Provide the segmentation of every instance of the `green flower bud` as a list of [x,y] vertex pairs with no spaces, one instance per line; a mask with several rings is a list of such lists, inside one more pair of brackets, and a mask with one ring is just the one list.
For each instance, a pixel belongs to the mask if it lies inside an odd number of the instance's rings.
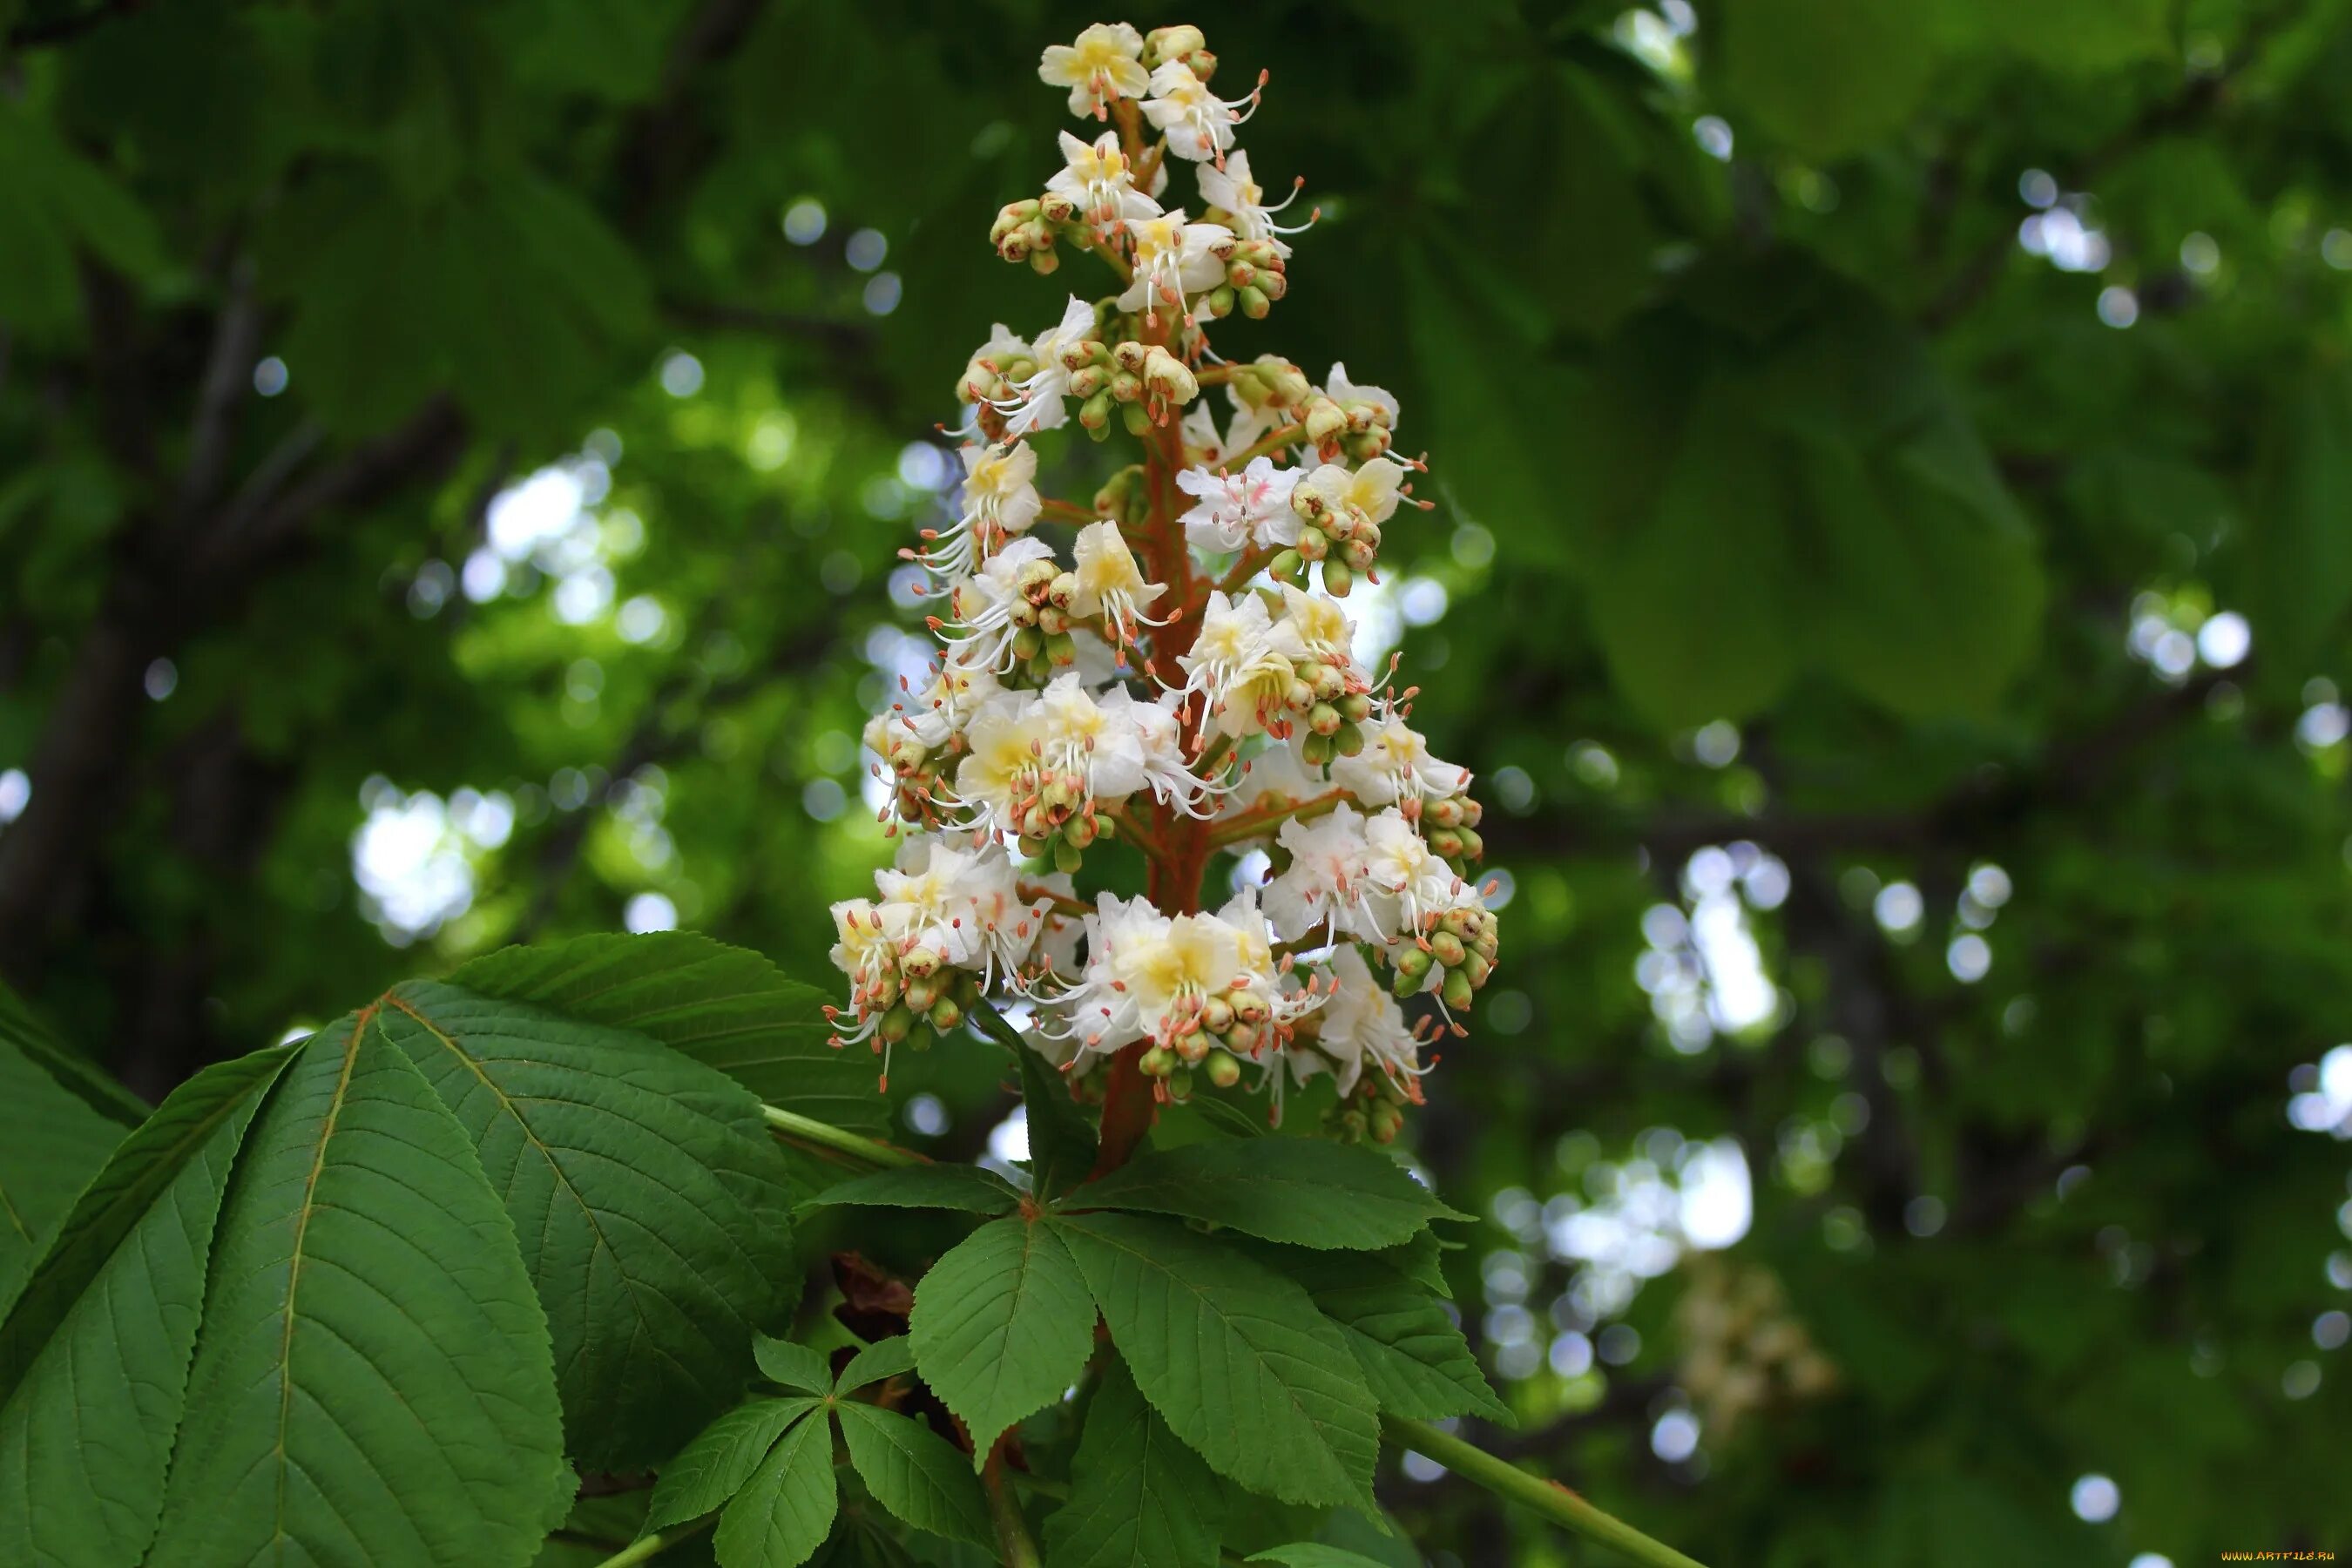
[[1264,320],[1270,311],[1271,299],[1262,288],[1255,286],[1236,289],[1235,299],[1244,315],[1250,320]]
[[954,999],[943,997],[934,1005],[929,1016],[929,1022],[934,1030],[943,1033],[953,1030],[963,1020],[963,1010]]
[[1211,1053],[1207,1060],[1206,1072],[1212,1083],[1221,1089],[1230,1089],[1237,1083],[1242,1074],[1242,1064],[1235,1057],[1223,1051]]
[[1153,421],[1145,407],[1139,403],[1127,403],[1123,408],[1123,421],[1128,433],[1139,438],[1148,435],[1153,429]]
[[1455,1012],[1467,1011],[1473,1005],[1475,988],[1466,973],[1457,970],[1449,973],[1441,989],[1441,998],[1447,1008]]
[[1465,945],[1460,938],[1453,932],[1441,928],[1430,940],[1429,950],[1436,961],[1450,969],[1461,965],[1465,955]]
[[1326,560],[1323,571],[1323,585],[1333,596],[1345,597],[1350,594],[1354,579],[1354,574],[1343,560]]

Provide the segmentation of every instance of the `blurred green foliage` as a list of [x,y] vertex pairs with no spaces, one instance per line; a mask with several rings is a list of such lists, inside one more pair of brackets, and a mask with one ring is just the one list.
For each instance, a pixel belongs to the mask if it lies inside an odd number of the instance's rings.
[[[1437,751],[1476,768],[1512,902],[1503,973],[1407,1134],[1450,1198],[1491,1218],[1448,1266],[1468,1327],[1524,1424],[1497,1441],[1710,1562],[1782,1565],[2201,1563],[2223,1550],[2352,1549],[2344,1312],[2352,1306],[2352,1052],[2345,626],[2352,600],[2352,28],[2343,5],[2258,0],[1724,0],[1691,5],[1269,0],[1188,15],[1238,72],[1270,68],[1273,106],[1245,139],[1262,180],[1302,173],[1321,212],[1274,321],[1219,337],[1395,388],[1441,507],[1391,531],[1388,599]],[[1066,116],[1033,63],[1097,14],[1045,4],[0,0],[0,969],[146,1095],[377,986],[516,939],[676,919],[824,981],[824,911],[882,858],[855,739],[920,603],[890,589],[893,554],[934,500],[953,378],[992,320],[1042,327],[1065,290],[989,257],[990,216],[1042,183]],[[1740,1168],[1753,1194],[1735,1257],[1773,1273],[1836,1385],[1697,1426],[1676,1226]],[[1383,1497],[1439,1563],[1582,1562],[1457,1482],[1391,1477]],[[935,1052],[894,1087],[910,1142],[969,1154],[1013,1101],[980,1050]],[[1081,500],[1096,479],[1079,443],[1055,483]]]

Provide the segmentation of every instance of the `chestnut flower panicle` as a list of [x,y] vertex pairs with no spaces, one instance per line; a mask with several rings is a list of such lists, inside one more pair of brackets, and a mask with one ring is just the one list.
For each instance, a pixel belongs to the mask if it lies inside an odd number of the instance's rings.
[[[1105,1105],[1104,1131],[1148,1124],[1152,1106],[1202,1092],[1261,1094],[1277,1120],[1286,1094],[1328,1079],[1326,1122],[1340,1138],[1394,1139],[1441,1034],[1458,1036],[1498,956],[1498,925],[1474,880],[1483,850],[1469,773],[1435,756],[1411,720],[1415,693],[1360,664],[1349,595],[1379,582],[1387,532],[1431,504],[1412,493],[1423,463],[1395,449],[1399,400],[1334,364],[1320,383],[1278,354],[1230,362],[1211,350],[1210,332],[1232,313],[1263,319],[1287,293],[1297,225],[1283,226],[1237,140],[1265,85],[1229,99],[1200,28],[1101,24],[1043,52],[1038,74],[1099,131],[1059,136],[1059,163],[1037,195],[1003,208],[988,236],[999,256],[1051,273],[1074,251],[1108,268],[1101,292],[1068,291],[1055,323],[1032,340],[996,326],[959,377],[961,484],[908,557],[927,570],[938,660],[866,726],[887,832],[903,844],[872,896],[836,903],[835,962],[849,982],[835,1044],[865,1041],[883,1056],[956,1032],[981,1009],[1018,1003],[1020,1037],[1062,1069],[1078,1099]],[[1189,164],[1200,200],[1189,208],[1167,189],[1175,163]],[[1118,436],[1136,447],[1098,467],[1087,448]],[[1108,870],[1122,892],[1080,890],[1081,880]],[[1240,889],[1204,908],[1204,885]],[[1092,495],[1067,487],[1092,468]]]

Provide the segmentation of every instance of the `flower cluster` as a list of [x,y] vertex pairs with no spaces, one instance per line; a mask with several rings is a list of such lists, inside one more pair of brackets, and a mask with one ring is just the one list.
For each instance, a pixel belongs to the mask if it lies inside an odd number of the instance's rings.
[[[1456,1033],[1497,960],[1497,924],[1473,880],[1482,849],[1467,771],[1435,758],[1410,721],[1415,691],[1360,663],[1349,595],[1379,578],[1380,550],[1423,466],[1394,450],[1399,400],[1334,365],[1320,383],[1278,355],[1228,362],[1211,349],[1209,327],[1234,312],[1261,319],[1289,292],[1290,200],[1269,202],[1235,140],[1265,86],[1228,99],[1200,30],[1114,24],[1045,50],[1039,72],[1097,132],[1060,137],[1061,161],[1035,195],[1003,208],[989,237],[999,256],[1051,274],[1069,251],[1093,257],[1112,277],[1100,298],[1073,296],[1034,338],[997,325],[958,377],[963,477],[955,502],[905,555],[929,573],[940,657],[865,732],[901,851],[873,898],[835,905],[835,962],[851,982],[835,1041],[915,1047],[1002,1002],[1084,1098],[1167,1100],[1250,1083],[1278,1118],[1286,1088],[1332,1079],[1331,1124],[1341,1136],[1393,1139],[1440,1031]],[[1047,496],[1040,478],[1084,470],[1086,448],[1040,443],[1074,424],[1094,441],[1131,437],[1139,459],[1100,473],[1085,502]],[[1091,869],[1141,894],[1079,896],[1073,879]],[[1174,163],[1192,163],[1197,219],[1171,193]],[[1242,889],[1212,911],[1201,897],[1209,881]]]
[[1685,1267],[1692,1278],[1674,1313],[1685,1351],[1677,1375],[1710,1430],[1724,1437],[1748,1413],[1820,1397],[1837,1386],[1838,1369],[1816,1348],[1801,1322],[1792,1315],[1778,1279],[1764,1268],[1696,1256]]

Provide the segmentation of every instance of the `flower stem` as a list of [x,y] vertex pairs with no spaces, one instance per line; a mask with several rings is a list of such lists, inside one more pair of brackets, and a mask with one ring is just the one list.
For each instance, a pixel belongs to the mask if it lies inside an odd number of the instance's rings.
[[697,1521],[643,1536],[600,1563],[598,1568],[626,1568],[649,1560],[657,1554],[700,1533],[716,1522],[718,1516],[715,1512]]
[[1310,820],[1326,815],[1350,798],[1345,789],[1335,789],[1294,805],[1251,809],[1218,822],[1208,837],[1211,847],[1220,847],[1257,836],[1288,819]]
[[1042,1560],[1018,1504],[1006,1482],[1002,1438],[986,1459],[982,1478],[992,1518],[1005,1568],[1042,1568]]
[[1383,1420],[1387,1437],[1398,1446],[1416,1451],[1502,1498],[1527,1508],[1568,1529],[1613,1547],[1645,1568],[1705,1568],[1697,1561],[1648,1536],[1594,1506],[1563,1485],[1528,1473],[1461,1438],[1419,1421],[1389,1415]]
[[1286,425],[1276,429],[1244,450],[1228,456],[1222,460],[1220,467],[1230,469],[1242,468],[1257,457],[1275,455],[1283,451],[1303,436],[1305,428],[1303,422]]
[[931,1163],[919,1153],[843,1130],[781,1108],[762,1104],[762,1115],[772,1132],[787,1141],[819,1147],[879,1168],[901,1168]]
[[1082,527],[1105,521],[1090,510],[1066,500],[1048,497],[1041,502],[1040,516],[1045,519],[1073,524]]

